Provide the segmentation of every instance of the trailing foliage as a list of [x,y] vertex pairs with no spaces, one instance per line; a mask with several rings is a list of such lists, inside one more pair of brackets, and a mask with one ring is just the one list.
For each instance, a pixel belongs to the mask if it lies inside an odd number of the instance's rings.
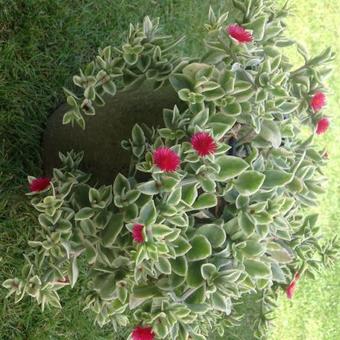
[[[228,13],[217,17],[211,9],[207,25],[206,50],[199,61],[179,57],[171,50],[180,41],[159,35],[158,21],[153,22],[147,17],[142,25],[130,26],[127,40],[120,49],[108,47],[99,52],[99,56],[74,78],[74,82],[81,90],[78,95],[66,90],[70,111],[65,114],[63,124],[76,123],[85,128],[84,115],[94,115],[96,105],[104,105],[105,95],[114,95],[117,89],[126,89],[140,85],[146,80],[153,81],[156,89],[169,81],[187,107],[182,113],[177,107],[164,110],[164,128],[157,129],[135,125],[131,137],[121,143],[132,155],[130,174],[118,174],[110,186],[93,187],[88,184],[89,176],[78,169],[83,155],[72,152],[60,156],[63,166],[54,170],[53,177],[48,183],[29,177],[33,205],[39,213],[36,239],[28,243],[33,249],[26,255],[27,263],[20,278],[8,279],[3,284],[18,302],[27,294],[43,306],[60,307],[58,289],[76,285],[79,275],[84,275],[83,296],[79,297],[85,309],[91,309],[99,326],[111,323],[115,326],[140,325],[134,332],[149,332],[151,337],[170,339],[206,339],[213,330],[222,336],[226,327],[237,324],[240,318],[235,304],[243,295],[258,292],[261,299],[262,312],[258,321],[256,336],[260,338],[266,334],[279,289],[295,286],[297,275],[314,275],[324,266],[330,265],[339,253],[336,240],[321,242],[317,216],[308,210],[317,204],[319,194],[323,193],[325,153],[312,144],[324,117],[321,102],[316,103],[316,94],[327,92],[324,83],[330,71],[329,64],[335,57],[329,48],[313,58],[297,43],[297,49],[306,62],[300,69],[293,70],[281,48],[296,44],[284,36],[284,19],[288,13],[287,5],[278,11],[269,0],[233,0],[239,15],[237,24],[228,20]],[[85,263],[86,272],[79,270],[79,263]]]

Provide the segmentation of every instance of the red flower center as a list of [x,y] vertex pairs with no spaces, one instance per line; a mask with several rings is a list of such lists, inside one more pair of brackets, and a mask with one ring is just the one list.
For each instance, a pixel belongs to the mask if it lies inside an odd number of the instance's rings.
[[154,340],[154,332],[153,332],[151,327],[144,327],[138,326],[133,330],[132,335],[132,339],[135,340]]
[[320,92],[316,92],[312,98],[310,102],[310,105],[313,110],[314,111],[316,112],[321,110],[326,104],[326,97],[324,93]]
[[228,26],[227,31],[230,37],[231,37],[236,40],[240,43],[249,43],[253,41],[253,37],[251,33],[246,30],[241,26],[237,24],[232,24]]
[[178,155],[172,150],[170,148],[164,147],[159,147],[154,151],[153,156],[153,160],[155,165],[163,171],[168,172],[173,172],[177,170],[180,164],[180,159]]
[[144,239],[143,230],[144,226],[141,224],[135,224],[134,223],[132,232],[133,240],[138,243],[144,243]]
[[35,178],[37,179],[33,179],[29,185],[29,190],[32,192],[39,192],[44,190],[50,186],[50,179],[48,178]]
[[198,155],[203,157],[208,155],[211,154],[215,153],[217,146],[212,136],[206,132],[198,132],[192,136],[191,141],[192,146],[194,149],[198,154]]
[[326,118],[322,118],[317,122],[316,131],[317,134],[320,135],[326,132],[328,129],[330,125],[330,121],[329,119],[325,117]]

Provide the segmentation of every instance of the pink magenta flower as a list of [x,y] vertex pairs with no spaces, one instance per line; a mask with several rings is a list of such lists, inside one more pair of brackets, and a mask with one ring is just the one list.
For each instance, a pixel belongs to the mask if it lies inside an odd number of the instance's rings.
[[168,172],[172,172],[176,171],[180,164],[180,159],[179,157],[174,151],[167,147],[159,147],[154,151],[153,156],[153,160],[155,165],[163,171]]
[[328,118],[324,117],[325,118],[322,118],[317,122],[316,131],[317,134],[320,135],[326,132],[328,129],[330,125],[330,120]]
[[286,294],[288,299],[291,299],[293,296],[295,292],[297,282],[300,278],[300,277],[299,273],[295,273],[293,280],[291,281],[286,290]]
[[326,97],[324,93],[320,92],[316,92],[313,96],[310,102],[310,105],[314,112],[320,111],[326,104]]
[[133,227],[132,232],[133,240],[138,243],[144,243],[144,239],[143,230],[144,226],[141,224],[134,224]]
[[241,26],[237,24],[232,24],[228,26],[227,31],[230,37],[231,37],[236,40],[240,43],[249,43],[253,41],[253,37],[251,33],[246,30]]
[[50,186],[50,179],[48,178],[35,178],[37,179],[33,179],[29,185],[29,190],[32,192],[39,192],[44,190]]
[[193,135],[191,139],[191,143],[193,148],[198,154],[198,155],[202,157],[215,153],[217,146],[213,138],[209,133],[205,132],[198,132]]
[[133,330],[132,335],[132,339],[135,340],[154,340],[154,333],[151,327],[144,327],[138,326]]

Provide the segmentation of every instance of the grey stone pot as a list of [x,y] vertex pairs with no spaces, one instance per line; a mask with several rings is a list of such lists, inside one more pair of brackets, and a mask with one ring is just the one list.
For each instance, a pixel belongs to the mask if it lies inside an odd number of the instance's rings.
[[43,139],[43,158],[45,175],[51,176],[53,168],[60,166],[60,161],[58,155],[59,151],[64,153],[71,150],[84,151],[84,158],[81,169],[92,174],[94,179],[103,184],[111,184],[118,171],[127,174],[130,160],[130,153],[121,148],[120,143],[122,139],[127,139],[131,137],[131,130],[135,123],[145,123],[151,126],[162,126],[162,109],[167,108],[173,109],[174,105],[182,106],[176,92],[170,86],[154,91],[149,83],[147,83],[137,90],[116,93],[115,97],[107,97],[105,107],[96,107],[96,115],[85,117],[87,128],[83,131],[79,126],[62,125],[62,119],[65,112],[69,110],[67,104],[62,105],[49,117]]

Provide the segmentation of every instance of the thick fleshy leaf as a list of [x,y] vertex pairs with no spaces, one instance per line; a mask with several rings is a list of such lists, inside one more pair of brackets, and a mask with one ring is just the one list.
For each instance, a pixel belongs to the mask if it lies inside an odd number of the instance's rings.
[[185,301],[186,303],[191,304],[200,305],[205,302],[206,298],[206,290],[205,285],[202,285],[202,286],[194,291]]
[[117,291],[118,298],[122,304],[125,303],[126,300],[128,296],[128,290],[124,287],[119,287],[118,286]]
[[258,40],[262,40],[264,36],[266,23],[267,21],[267,17],[265,16],[261,16],[254,20],[249,23],[244,25],[245,28],[252,30],[252,33],[255,39]]
[[169,332],[169,324],[162,318],[158,318],[157,321],[153,327],[153,331],[157,336],[158,338],[163,339],[166,337]]
[[182,199],[184,202],[190,206],[194,203],[198,195],[197,186],[194,184],[190,184],[192,185],[187,185],[183,186],[182,191]]
[[180,186],[178,187],[170,193],[167,199],[167,202],[168,204],[176,206],[180,201],[182,196],[182,187]]
[[95,210],[89,207],[84,207],[75,214],[75,220],[78,221],[85,220],[90,218],[95,214]]
[[182,276],[186,276],[188,268],[188,265],[187,260],[185,256],[179,256],[175,259],[170,261],[171,262],[172,270],[178,275]]
[[147,225],[153,224],[156,220],[157,218],[156,209],[153,200],[149,200],[141,209],[140,214],[140,219],[142,224]]
[[145,286],[145,285],[143,286],[135,286],[133,289],[133,293],[135,297],[139,298],[143,298],[155,296],[155,295],[159,294],[159,290],[156,286],[150,285]]
[[271,268],[269,264],[268,263],[260,262],[260,260],[245,259],[244,262],[245,268],[247,272],[251,277],[258,278],[270,278],[271,276]]
[[204,178],[200,178],[200,183],[202,187],[202,188],[205,192],[209,192],[210,193],[215,192],[216,188],[216,182],[210,178],[206,177]]
[[164,274],[165,274],[169,275],[171,272],[171,266],[170,262],[167,258],[163,257],[159,257],[158,263],[156,263],[156,267]]
[[303,181],[299,178],[295,176],[289,184],[288,182],[287,188],[291,191],[295,193],[298,193],[302,191],[304,187],[303,185]]
[[160,192],[159,188],[154,180],[150,180],[152,181],[145,182],[138,185],[137,188],[141,193],[148,195],[154,195]]
[[265,176],[261,173],[257,171],[246,171],[239,176],[235,183],[235,187],[238,192],[243,195],[248,196],[246,195],[251,195],[257,192],[261,187],[265,179]]
[[231,312],[231,308],[232,304],[230,299],[228,296],[228,298],[217,292],[216,291],[213,295],[212,293],[211,300],[213,305],[215,309],[224,313],[228,316]]
[[114,96],[116,93],[117,92],[117,88],[114,82],[110,81],[109,81],[104,84],[103,83],[103,88],[105,92],[112,96]]
[[204,209],[216,206],[217,202],[217,199],[215,194],[209,193],[204,193],[200,195],[193,205],[193,209],[198,210]]
[[241,211],[238,215],[238,223],[245,235],[249,236],[253,234],[255,231],[255,223],[248,213],[244,212]]
[[191,261],[197,261],[202,260],[210,256],[212,252],[211,244],[210,243],[206,237],[202,235],[197,235],[195,236],[194,236],[190,243],[192,247],[187,254],[188,260]]
[[278,124],[273,121],[269,120],[264,120],[261,125],[261,129],[259,135],[260,136],[265,140],[269,142],[273,145],[274,148],[279,148],[281,144],[282,139],[280,130],[278,126]]
[[178,184],[179,180],[180,179],[176,178],[173,176],[165,174],[162,174],[161,179],[160,177],[161,189],[166,192],[173,191],[176,185]]
[[205,91],[202,93],[204,96],[206,101],[215,101],[225,96],[225,92],[221,87],[217,87],[217,88],[207,91]]
[[256,213],[252,215],[253,219],[255,220],[257,224],[268,224],[272,222],[273,220],[272,216],[267,212],[265,211],[261,211],[263,212]]
[[195,288],[200,286],[204,281],[204,280],[201,273],[201,268],[202,262],[197,262],[197,263],[189,265],[187,274],[186,281],[189,287],[191,288]]
[[275,281],[279,283],[287,283],[287,279],[283,271],[280,267],[276,262],[272,262],[274,263],[271,263],[272,277],[273,281]]
[[180,286],[184,284],[186,278],[187,277],[178,275],[173,272],[170,276],[169,279],[170,287],[168,288],[172,289],[175,289]]
[[223,137],[226,132],[230,130],[235,123],[236,119],[227,115],[218,113],[210,117],[208,125],[212,128],[214,135],[218,138]]
[[244,210],[247,206],[248,208],[249,202],[249,198],[250,197],[246,196],[239,195],[236,200],[236,205],[237,209]]
[[176,214],[167,217],[167,222],[176,226],[183,227],[187,226],[188,224],[188,217],[185,213],[183,214]]
[[215,248],[222,246],[226,239],[226,235],[224,229],[218,226],[219,225],[212,224],[208,224],[202,226],[197,229],[196,234],[199,235],[204,235],[209,241],[212,247]]
[[202,277],[206,280],[210,279],[213,275],[217,273],[217,271],[216,266],[210,263],[206,263],[201,266],[201,271]]
[[174,229],[162,224],[153,224],[151,229],[152,231],[152,235],[157,238],[164,238],[172,233]]
[[264,172],[265,178],[263,185],[266,188],[280,187],[285,185],[289,183],[293,178],[293,174],[288,173],[284,171],[278,170],[268,170]]
[[130,185],[129,182],[125,176],[119,173],[116,177],[114,181],[113,188],[114,196],[120,196],[124,191],[126,192],[130,189]]
[[183,74],[181,74],[177,73],[172,75],[171,76],[169,79],[171,84],[177,92],[182,89],[186,89],[184,88],[191,89],[192,87],[192,83],[188,77]]
[[138,214],[138,206],[136,204],[132,204],[130,205],[124,209],[124,220],[127,222],[129,222],[137,218]]
[[259,242],[261,241],[257,240],[249,240],[245,241],[241,249],[240,250],[244,256],[249,257],[256,257],[262,255],[265,251],[266,250],[264,245]]
[[132,140],[134,144],[139,145],[144,145],[145,143],[145,136],[143,131],[141,127],[137,124],[135,124],[132,130]]
[[203,314],[207,312],[209,309],[209,305],[205,303],[188,303],[188,306],[190,309],[192,311],[199,314]]
[[227,180],[235,177],[239,175],[245,171],[249,166],[249,164],[241,158],[232,156],[220,156],[216,161],[216,163],[220,166],[220,170],[218,174],[216,179],[223,182]]
[[180,236],[176,239],[176,240],[172,242],[176,255],[177,256],[182,256],[186,254],[191,248],[192,247],[191,245],[184,237]]
[[226,105],[223,109],[224,112],[229,115],[235,116],[239,115],[242,111],[242,108],[240,104],[235,102],[234,103]]
[[292,256],[287,249],[286,250],[283,246],[276,242],[269,242],[267,246],[267,250],[271,257],[279,263],[288,263],[292,261],[293,260]]
[[112,298],[113,295],[116,288],[115,281],[115,277],[113,274],[103,273],[97,273],[94,279],[94,284],[96,288],[99,292],[101,297],[106,299],[107,298]]
[[272,257],[274,259],[278,262],[281,263],[290,263],[292,260],[293,259],[291,255],[285,249],[281,249],[279,250],[273,250],[269,251],[269,253]]
[[73,257],[71,263],[71,269],[70,273],[71,281],[71,287],[73,288],[75,285],[78,279],[79,275],[79,269],[77,263],[77,257]]
[[111,218],[109,222],[105,228],[100,234],[100,237],[104,246],[108,246],[113,244],[123,227],[123,215],[121,214],[116,214],[111,217]]

